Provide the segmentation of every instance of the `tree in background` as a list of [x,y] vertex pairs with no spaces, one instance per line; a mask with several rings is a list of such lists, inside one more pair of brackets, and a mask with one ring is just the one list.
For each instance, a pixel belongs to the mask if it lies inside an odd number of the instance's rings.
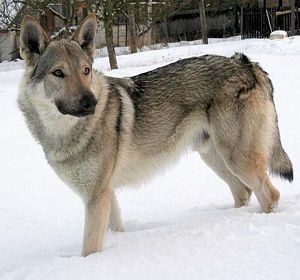
[[47,12],[51,12],[57,17],[64,21],[69,21],[61,12],[57,10],[57,6],[61,6],[61,1],[55,0],[47,0],[43,1],[35,0],[2,0],[0,4],[0,28],[9,28],[10,30],[14,30],[18,31],[20,28],[21,19],[24,15],[29,14],[33,15],[41,19]]
[[106,43],[108,51],[109,60],[111,68],[112,69],[117,69],[118,67],[117,63],[116,56],[113,44],[113,15],[114,15],[113,11],[113,7],[111,1],[112,0],[106,0],[103,9],[102,19],[103,19],[105,29]]
[[[0,7],[0,29],[7,26],[11,30],[19,30],[22,16],[29,13],[38,18],[41,24],[52,37],[52,38],[67,37],[73,32],[81,21],[88,13],[93,12],[96,14],[98,22],[102,22],[105,30],[105,35],[111,69],[115,69],[118,67],[113,42],[113,24],[120,17],[126,18],[128,24],[130,47],[132,53],[137,52],[137,42],[142,36],[151,34],[152,39],[159,39],[156,41],[168,43],[171,40],[177,40],[183,37],[173,37],[170,26],[170,19],[175,15],[187,11],[199,11],[201,25],[197,21],[195,34],[200,35],[200,29],[204,43],[208,42],[207,37],[208,29],[211,31],[212,22],[221,22],[213,15],[223,10],[235,10],[234,17],[231,21],[236,23],[232,30],[239,30],[239,20],[238,11],[240,7],[258,5],[258,0],[99,0],[101,1],[90,0],[2,0]],[[49,12],[56,17],[55,22],[59,19],[63,26],[54,33],[49,26],[47,19]],[[295,30],[295,0],[289,0],[291,7],[291,31]],[[14,20],[17,13],[19,15],[16,20]],[[157,34],[152,30],[158,30]],[[143,36],[147,39],[151,36]],[[207,17],[208,23],[205,22]]]
[[206,13],[205,2],[206,1],[202,0],[199,3],[200,17],[201,25],[201,29],[203,44],[208,44],[208,35],[207,24]]
[[[104,23],[105,35],[106,39],[106,43],[108,51],[109,60],[111,69],[117,69],[118,67],[114,48],[113,39],[113,21],[117,19],[120,16],[124,16],[128,19],[130,14],[132,19],[132,15],[134,15],[134,10],[136,6],[135,3],[140,1],[128,0],[108,0],[98,1],[84,0],[85,4],[87,13],[91,12],[95,13],[98,20]],[[134,45],[136,40],[134,34],[135,24],[133,21],[132,36],[132,40],[134,40]],[[136,53],[136,46],[135,51]]]
[[[20,30],[20,25],[22,17],[26,14],[30,14],[36,17],[47,31],[54,31],[52,30],[48,30],[47,22],[43,25],[43,16],[49,11],[62,20],[64,27],[54,34],[50,34],[52,38],[67,37],[76,29],[72,26],[77,26],[80,22],[88,13],[93,12],[96,14],[98,21],[102,21],[104,24],[107,47],[111,69],[117,69],[117,62],[113,44],[113,21],[120,15],[127,15],[128,10],[132,1],[126,0],[121,1],[111,0],[96,1],[86,0],[82,1],[78,0],[74,0],[70,1],[66,0],[48,0],[44,1],[36,0],[2,0],[0,7],[0,12],[1,18],[0,28],[9,28],[11,30]],[[83,6],[82,14],[78,14],[78,6]]]

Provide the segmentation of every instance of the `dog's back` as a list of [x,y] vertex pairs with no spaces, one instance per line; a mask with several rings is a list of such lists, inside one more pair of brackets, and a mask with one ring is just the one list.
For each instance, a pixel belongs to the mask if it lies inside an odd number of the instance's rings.
[[[231,156],[235,153],[239,155],[250,152],[242,149],[248,149],[251,141],[257,141],[262,145],[260,149],[264,155],[265,167],[269,166],[273,172],[288,179],[292,178],[292,165],[281,144],[273,100],[273,88],[270,79],[257,63],[252,63],[244,54],[236,54],[230,58],[212,55],[191,58],[182,60],[143,74],[132,77],[130,85],[120,83],[118,86],[123,88],[133,105],[134,111],[134,124],[132,130],[133,137],[128,149],[130,153],[126,156],[127,161],[123,160],[122,172],[126,178],[139,174],[143,177],[150,174],[159,167],[179,157],[181,153],[189,147],[196,149],[201,153],[205,151],[211,152],[210,147],[214,145],[220,136],[214,135],[215,131],[222,131],[228,127],[228,131],[222,137],[225,141],[227,133],[231,133],[230,146],[222,145],[219,153]],[[239,141],[247,147],[241,147],[239,152]],[[213,122],[217,117],[220,122]],[[113,79],[112,83],[116,84],[117,80]],[[266,133],[260,132],[263,127]],[[268,112],[264,112],[266,108],[270,108]],[[251,134],[257,134],[257,139]],[[251,157],[257,152],[253,151]],[[274,159],[276,157],[276,167]]]
[[90,15],[83,22],[71,39],[55,41],[51,41],[38,23],[31,17],[24,17],[21,30],[21,54],[27,65],[18,101],[30,129],[42,146],[49,163],[63,180],[67,182],[81,197],[84,203],[86,216],[82,255],[84,256],[100,250],[106,225],[109,219],[116,230],[122,230],[114,189],[124,184],[135,184],[143,181],[176,159],[189,148],[198,151],[203,160],[228,184],[233,195],[236,207],[247,205],[253,191],[259,201],[262,211],[269,212],[275,210],[279,200],[279,193],[271,183],[267,171],[269,165],[272,171],[291,181],[293,177],[292,165],[281,145],[276,112],[272,95],[272,85],[267,75],[256,63],[252,63],[245,55],[237,54],[231,58],[210,55],[182,60],[158,69],[127,79],[108,78],[91,71],[92,60],[95,47],[96,21],[95,15]]

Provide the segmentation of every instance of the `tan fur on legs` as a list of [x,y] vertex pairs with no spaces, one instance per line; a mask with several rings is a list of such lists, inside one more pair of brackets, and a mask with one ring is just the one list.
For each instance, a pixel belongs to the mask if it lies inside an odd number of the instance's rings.
[[278,202],[279,202],[280,194],[278,190],[273,186],[267,174],[266,173],[262,180],[262,188],[256,191],[255,194],[261,206],[263,212],[268,213],[272,212],[277,210]]
[[107,188],[98,195],[93,196],[88,202],[86,206],[85,213],[85,220],[84,233],[82,254],[81,255],[85,257],[90,254],[95,253],[101,250],[102,244],[107,223],[110,212],[112,195],[112,191],[111,188]]
[[262,212],[267,213],[274,212],[277,208],[280,195],[279,191],[272,185],[268,176],[266,173],[264,175],[260,176],[255,172],[251,173],[253,174],[245,174],[240,173],[239,178],[253,190],[256,196],[261,208]]
[[[278,203],[279,193],[271,184],[267,173],[268,166],[274,144],[274,139],[276,124],[276,114],[273,103],[271,101],[268,94],[264,88],[257,87],[249,93],[247,98],[239,101],[227,99],[224,103],[221,100],[214,104],[211,117],[212,141],[217,152],[221,156],[227,167],[239,180],[251,189],[255,194],[263,212],[268,213],[275,210]],[[239,116],[234,123],[234,115]],[[244,107],[246,101],[249,107]],[[218,125],[223,121],[223,126]],[[218,111],[214,109],[218,107]],[[244,108],[242,112],[240,108]]]
[[266,165],[264,170],[252,169],[250,165],[247,171],[245,168],[240,168],[239,163],[232,165],[228,162],[226,164],[237,177],[254,192],[260,205],[262,212],[267,213],[271,213],[269,212],[275,211],[278,205],[280,194],[276,188],[272,185],[268,176],[266,173]]
[[232,176],[228,183],[229,186],[234,199],[236,209],[237,208],[245,206],[248,206],[250,202],[252,191],[251,189],[250,189],[244,184],[236,177],[233,174]]
[[109,220],[109,228],[113,231],[123,232],[124,230],[122,223],[121,217],[120,215],[120,211],[118,203],[115,192],[113,192],[111,202],[111,208]]
[[223,160],[220,155],[218,155],[215,149],[211,143],[211,148],[208,152],[204,153],[199,153],[204,162],[223,180],[227,183],[230,188],[232,194],[234,199],[235,207],[240,207],[249,205],[250,200],[252,191],[235,176],[231,172],[226,166]]

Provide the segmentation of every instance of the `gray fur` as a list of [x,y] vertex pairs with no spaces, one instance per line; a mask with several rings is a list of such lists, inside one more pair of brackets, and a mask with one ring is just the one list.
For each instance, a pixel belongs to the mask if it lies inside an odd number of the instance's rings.
[[[161,68],[129,78],[116,78],[106,77],[97,72],[89,73],[83,71],[91,65],[95,18],[92,14],[83,23],[73,39],[50,42],[35,62],[30,55],[24,57],[28,67],[21,83],[18,104],[33,135],[42,146],[49,163],[56,172],[83,200],[85,207],[85,228],[82,255],[86,256],[101,249],[105,227],[109,223],[114,230],[123,230],[114,190],[125,185],[137,185],[151,177],[158,171],[177,159],[189,148],[198,151],[205,162],[228,184],[233,195],[236,207],[247,205],[253,190],[259,202],[263,212],[275,211],[279,198],[279,193],[272,185],[266,172],[268,166],[284,177],[285,172],[292,174],[292,165],[281,145],[276,114],[272,94],[272,85],[267,75],[257,63],[252,63],[244,54],[236,54],[231,58],[209,55],[181,60]],[[97,105],[89,104],[90,109],[83,111],[88,115],[82,115],[82,99],[85,95],[98,101]],[[64,73],[64,77],[57,77],[53,71],[58,68]],[[87,43],[83,45],[78,38],[87,38]],[[28,19],[22,23],[22,28],[26,29]],[[274,156],[277,162],[275,167]]]

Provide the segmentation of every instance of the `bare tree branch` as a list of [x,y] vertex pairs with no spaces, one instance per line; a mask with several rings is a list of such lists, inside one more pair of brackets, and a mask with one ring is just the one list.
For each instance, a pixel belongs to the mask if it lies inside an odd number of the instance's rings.
[[48,4],[46,7],[56,16],[64,20],[64,21],[68,21],[68,18],[65,17],[55,10]]

